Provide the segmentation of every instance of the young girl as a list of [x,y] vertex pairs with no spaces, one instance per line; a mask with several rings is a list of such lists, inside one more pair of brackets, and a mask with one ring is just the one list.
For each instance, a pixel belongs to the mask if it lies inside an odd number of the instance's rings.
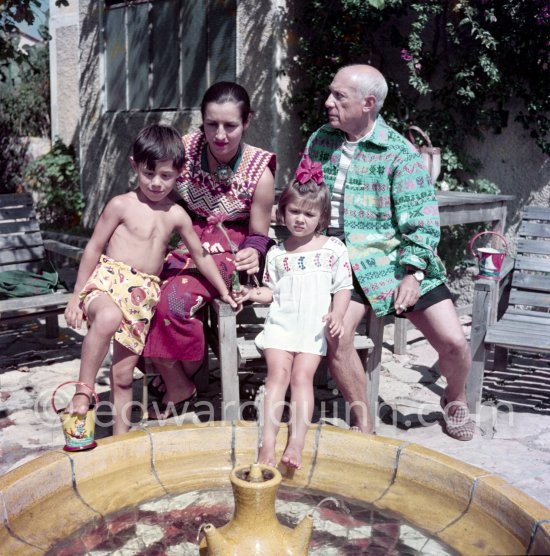
[[326,354],[327,344],[325,334],[340,338],[343,333],[343,317],[351,298],[352,274],[346,247],[339,239],[319,234],[328,226],[330,214],[330,200],[327,188],[323,181],[321,165],[305,157],[297,170],[295,180],[282,191],[277,210],[277,221],[287,227],[291,235],[284,243],[273,247],[268,251],[263,281],[265,286],[252,289],[244,288],[232,294],[239,303],[248,300],[260,303],[271,303],[264,329],[256,339],[257,347],[263,351],[268,368],[264,404],[263,441],[257,462],[275,466],[275,445],[282,415],[286,390],[291,386],[291,413],[289,427],[289,439],[281,461],[288,467],[299,468],[306,434],[313,414],[313,378],[322,356]]

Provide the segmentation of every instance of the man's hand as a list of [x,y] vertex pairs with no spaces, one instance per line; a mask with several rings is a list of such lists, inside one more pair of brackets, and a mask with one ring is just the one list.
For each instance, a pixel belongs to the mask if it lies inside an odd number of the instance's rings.
[[419,283],[413,275],[406,275],[396,288],[394,296],[394,307],[397,315],[402,313],[417,302],[420,296],[420,290]]

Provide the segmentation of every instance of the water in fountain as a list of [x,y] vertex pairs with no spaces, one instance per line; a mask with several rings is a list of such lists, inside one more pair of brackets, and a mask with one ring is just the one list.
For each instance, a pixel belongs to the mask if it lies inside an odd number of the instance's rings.
[[[148,556],[162,553],[169,556],[198,555],[197,533],[202,524],[211,523],[220,528],[232,519],[234,505],[232,490],[228,488],[196,491],[173,496],[168,496],[117,512],[83,528],[69,538],[59,543],[48,552],[48,556],[105,556],[116,554]],[[309,556],[332,556],[364,554],[405,555],[453,555],[454,551],[437,540],[401,521],[396,517],[379,511],[371,505],[350,499],[327,497],[325,493],[280,486],[276,503],[276,514],[282,524],[292,528],[309,512],[314,511],[314,525],[309,547]],[[340,507],[328,507],[335,499]]]

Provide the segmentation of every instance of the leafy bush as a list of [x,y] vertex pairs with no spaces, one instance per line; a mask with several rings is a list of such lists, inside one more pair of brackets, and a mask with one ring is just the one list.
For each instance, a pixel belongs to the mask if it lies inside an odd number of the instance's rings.
[[[371,64],[380,69],[388,81],[389,93],[382,112],[385,121],[402,133],[410,125],[418,125],[428,133],[433,144],[442,148],[442,165],[439,184],[444,183],[452,190],[498,193],[500,188],[490,182],[474,179],[480,168],[480,162],[466,151],[467,138],[483,139],[487,132],[499,133],[507,125],[510,109],[520,110],[516,118],[530,133],[532,139],[544,153],[550,153],[550,118],[549,45],[550,5],[544,0],[341,0],[314,0],[304,3],[304,12],[296,17],[297,52],[289,70],[302,79],[291,79],[293,101],[299,108],[304,138],[325,122],[324,105],[332,77],[341,66],[356,63]],[[463,262],[468,241],[480,229],[479,225],[443,228],[440,252],[449,269]]]
[[35,136],[49,137],[50,132],[49,56],[47,47],[40,45],[27,49],[27,56],[19,67],[12,66],[10,74],[12,78],[0,83],[0,100],[2,107],[0,111],[0,151],[2,155],[0,159],[0,193],[11,193],[23,187],[23,176],[27,162],[28,136]]
[[550,7],[545,0],[338,0],[305,2],[306,10],[298,19],[298,46],[292,69],[306,80],[305,87],[294,91],[293,99],[301,109],[302,131],[306,136],[325,121],[323,106],[331,78],[339,67],[352,63],[369,63],[380,69],[388,80],[390,91],[382,112],[387,122],[401,132],[412,124],[418,125],[430,134],[433,144],[442,147],[442,180],[468,185],[466,180],[478,170],[479,162],[467,154],[465,147],[467,137],[481,138],[489,129],[498,134],[507,123],[510,107],[520,106],[518,120],[531,132],[531,136],[544,153],[550,153],[549,130],[550,97],[548,40],[550,23]]
[[30,190],[38,192],[38,198],[37,209],[41,223],[47,227],[64,230],[71,230],[79,225],[84,204],[84,199],[80,190],[79,169],[75,153],[72,147],[64,145],[60,139],[56,139],[50,152],[34,160],[29,166],[25,174],[25,184]]

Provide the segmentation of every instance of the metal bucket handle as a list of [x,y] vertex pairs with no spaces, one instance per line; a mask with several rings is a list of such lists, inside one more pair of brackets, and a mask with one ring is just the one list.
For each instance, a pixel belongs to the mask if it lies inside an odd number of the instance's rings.
[[473,249],[473,245],[476,239],[482,235],[487,234],[492,234],[498,236],[503,242],[505,246],[506,252],[507,255],[509,250],[507,242],[504,236],[496,232],[490,231],[483,231],[478,233],[470,240],[469,244],[469,248],[473,256],[477,258],[479,256]]
[[66,385],[73,384],[84,386],[89,389],[95,399],[96,406],[99,404],[99,399],[96,392],[87,384],[83,382],[77,381],[67,381],[57,386],[52,395],[51,401],[55,414],[56,412],[57,415],[58,411],[55,405],[55,395],[59,389]]

